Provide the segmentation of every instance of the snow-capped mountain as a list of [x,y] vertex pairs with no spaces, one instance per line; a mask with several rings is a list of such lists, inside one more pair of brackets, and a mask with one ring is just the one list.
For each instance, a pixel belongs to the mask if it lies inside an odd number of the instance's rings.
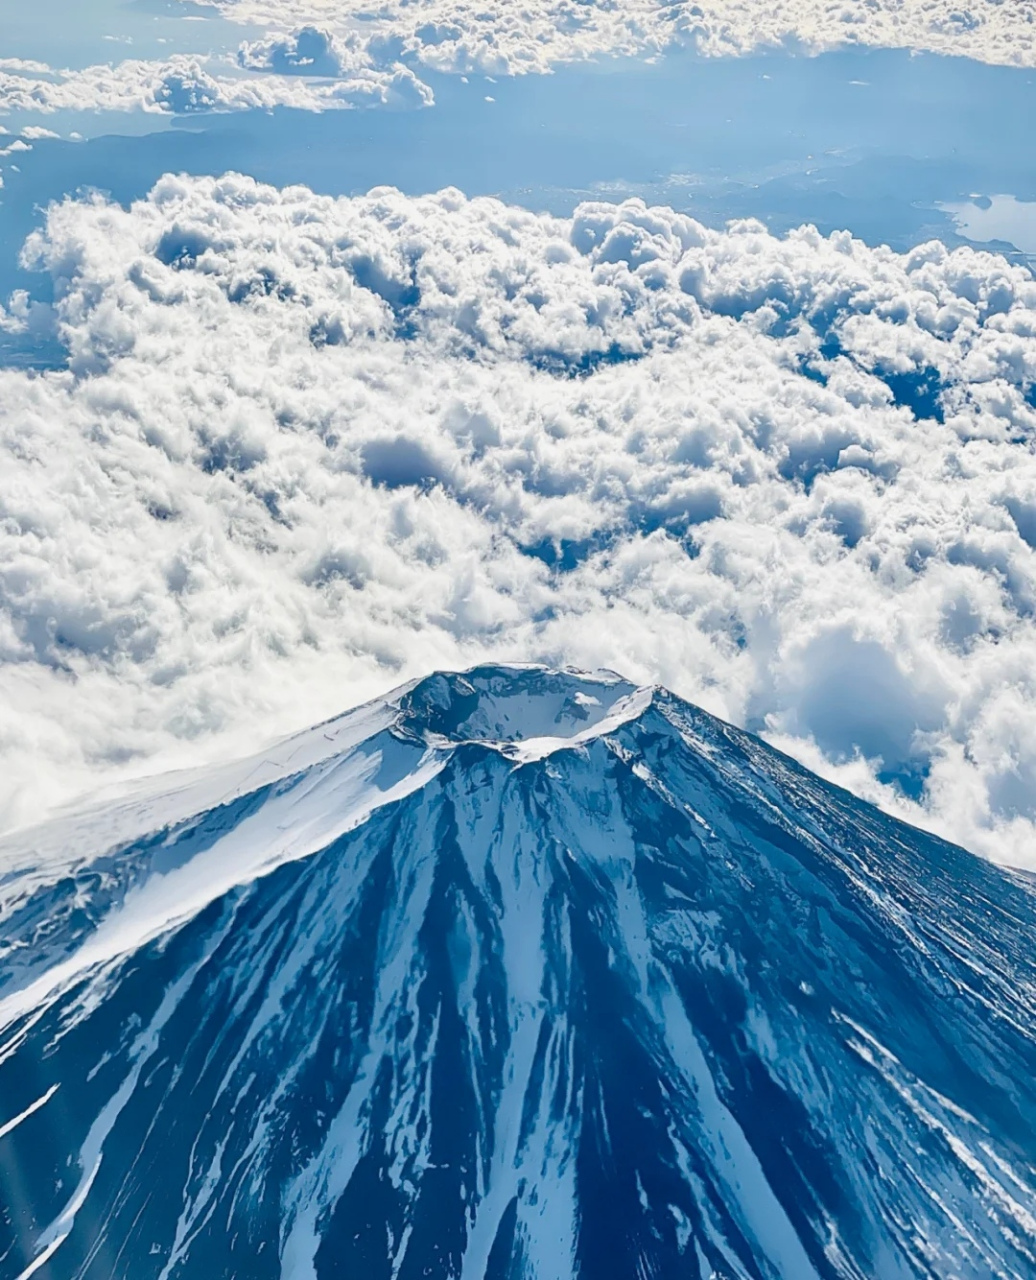
[[614,676],[487,666],[462,675],[436,675],[312,730],[247,763],[164,783],[5,841],[0,855],[0,1278],[53,1280],[417,1280],[674,1280],[1036,1276],[1036,897],[1029,882],[887,817],[746,735],[660,689],[638,689]]

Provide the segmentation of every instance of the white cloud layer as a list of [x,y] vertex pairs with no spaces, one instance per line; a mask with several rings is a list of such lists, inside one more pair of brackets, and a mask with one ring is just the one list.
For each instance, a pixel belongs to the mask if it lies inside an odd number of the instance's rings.
[[[233,58],[176,54],[165,60],[137,59],[67,71],[19,58],[0,59],[0,112],[121,111],[180,113],[292,107],[315,111],[360,104],[429,105],[431,89],[399,60],[404,58],[438,71],[511,75],[546,72],[559,64],[606,55],[651,55],[676,46],[690,46],[709,56],[743,55],[759,48],[780,47],[815,53],[846,46],[904,48],[1009,65],[1036,67],[1036,0],[974,0],[963,6],[952,0],[868,0],[867,4],[805,0],[609,0],[530,0],[519,7],[506,0],[386,0],[374,10],[363,0],[213,0],[225,18],[267,29],[264,38],[243,42]],[[234,75],[227,61],[252,74]]]
[[628,0],[529,0],[519,6],[508,0],[386,0],[374,10],[363,0],[214,0],[225,18],[285,30],[309,24],[338,34],[353,31],[358,27],[398,41],[427,65],[443,70],[512,74],[548,70],[553,64],[605,54],[628,54],[656,51],[675,43],[692,44],[711,56],[740,55],[761,47],[792,46],[815,52],[848,45],[914,49],[1008,65],[1036,66],[1036,2],[1026,0],[870,0],[866,3],[843,0]]
[[[714,232],[669,209],[590,203],[566,221],[448,192],[413,200],[387,188],[340,201],[231,175],[216,180],[167,177],[128,211],[97,198],[53,206],[26,259],[53,274],[69,372],[0,371],[0,763],[4,822],[22,821],[96,777],[250,748],[257,738],[319,719],[411,675],[491,657],[611,666],[638,680],[657,680],[735,720],[757,726],[858,790],[989,854],[1036,865],[1036,281],[998,256],[928,244],[905,256],[806,227],[780,240],[752,221]],[[923,810],[897,798],[878,775],[922,794]],[[32,310],[24,296],[0,320],[15,329]]]
[[[315,111],[362,105],[429,106],[434,99],[430,90],[412,71],[398,63],[377,64],[363,52],[347,61],[337,60],[332,79],[306,79],[296,74],[242,74],[235,68],[221,67],[219,61],[178,54],[164,60],[129,59],[115,64],[99,64],[76,70],[53,70],[36,66],[26,70],[4,70],[0,62],[0,112],[102,111],[177,114],[287,107]],[[241,65],[277,73],[277,66],[261,67],[242,56]]]

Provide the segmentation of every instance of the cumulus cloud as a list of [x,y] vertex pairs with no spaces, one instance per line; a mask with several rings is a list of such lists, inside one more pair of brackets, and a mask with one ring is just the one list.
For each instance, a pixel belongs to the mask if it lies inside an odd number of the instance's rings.
[[213,0],[225,17],[266,30],[262,38],[244,41],[233,56],[177,54],[165,60],[132,59],[73,70],[56,70],[39,61],[0,57],[0,111],[54,112],[59,110],[173,112],[244,110],[286,106],[315,111],[358,104],[430,105],[433,93],[412,69],[414,64],[443,72],[479,72],[496,75],[543,73],[562,63],[609,55],[655,55],[677,46],[691,47],[708,56],[739,56],[761,48],[789,48],[813,53],[853,45],[928,51],[1007,65],[1036,66],[1036,0],[975,0],[963,7],[952,0],[872,0],[867,5],[780,0],[588,0],[531,0],[519,8],[505,0],[387,0],[375,9],[360,0]]
[[27,73],[49,73],[50,69],[48,64],[28,59],[4,57],[0,59],[0,71],[7,71]]
[[338,77],[367,65],[371,60],[367,44],[354,34],[343,40],[337,40],[328,32],[312,26],[305,26],[294,32],[268,36],[258,41],[242,43],[237,57],[241,66],[250,69],[288,75],[304,75]]
[[[348,65],[336,61],[336,71],[323,70],[318,74],[335,78],[319,80],[302,79],[296,74],[278,74],[280,64],[272,45],[265,75],[243,74],[212,59],[177,54],[163,61],[131,59],[115,64],[99,64],[76,70],[0,71],[0,111],[13,112],[101,111],[179,114],[288,107],[316,111],[363,105],[427,106],[433,102],[432,92],[411,70],[399,63],[379,63],[363,55],[354,57]],[[252,65],[242,54],[242,67]]]
[[[862,793],[989,854],[1032,863],[1036,781],[1036,281],[998,256],[929,243],[904,256],[807,227],[777,239],[754,221],[712,231],[669,209],[591,202],[562,220],[447,191],[413,200],[387,188],[340,201],[231,175],[216,180],[168,176],[129,210],[95,197],[58,204],[26,247],[26,263],[52,274],[67,372],[0,371],[0,731],[5,821],[23,821],[93,777],[240,750],[260,737],[316,720],[413,674],[493,657],[611,666],[639,680],[656,680],[772,738]],[[5,323],[27,324],[31,300],[21,296]]]
[[675,43],[692,44],[708,55],[739,55],[762,47],[789,46],[815,52],[850,45],[921,50],[1009,65],[1036,66],[1036,4],[1031,0],[973,0],[964,6],[953,0],[871,0],[866,4],[848,4],[841,0],[677,0],[626,0],[620,5],[607,0],[532,0],[518,7],[503,0],[387,0],[373,11],[363,0],[214,0],[227,18],[282,30],[308,26],[347,34],[359,24],[387,39],[395,39],[427,65],[444,70],[515,74],[547,71],[553,64],[605,54],[630,54],[659,51]]

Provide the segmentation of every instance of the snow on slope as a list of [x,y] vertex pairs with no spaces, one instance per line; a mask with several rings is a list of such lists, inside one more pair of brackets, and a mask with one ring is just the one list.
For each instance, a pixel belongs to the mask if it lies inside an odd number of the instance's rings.
[[261,759],[136,795],[7,841],[0,936],[0,1277],[322,1279],[329,1276],[619,1280],[636,1277],[1026,1277],[1036,1274],[1036,970],[1030,946],[1036,905],[1031,884],[865,806],[749,736],[660,690],[638,689],[617,678],[512,666],[430,678],[284,743]]

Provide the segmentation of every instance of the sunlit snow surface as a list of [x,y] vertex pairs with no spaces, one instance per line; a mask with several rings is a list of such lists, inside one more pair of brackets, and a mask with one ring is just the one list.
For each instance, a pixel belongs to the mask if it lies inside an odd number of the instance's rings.
[[486,666],[462,676],[434,676],[219,773],[174,779],[6,842],[0,916],[0,1277],[174,1278],[461,1277],[465,1280],[667,1277],[1027,1277],[1036,1274],[1036,1058],[1031,883],[903,825],[822,782],[762,743],[660,690],[637,689],[615,677]]

